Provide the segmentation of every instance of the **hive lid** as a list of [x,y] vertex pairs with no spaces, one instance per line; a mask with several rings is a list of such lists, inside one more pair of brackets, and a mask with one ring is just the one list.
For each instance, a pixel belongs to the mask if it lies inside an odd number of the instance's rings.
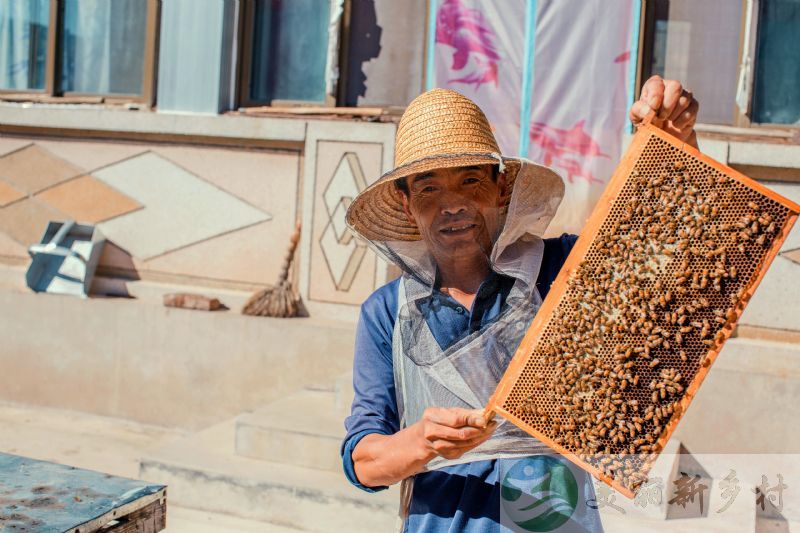
[[685,412],[748,302],[796,220],[799,206],[648,123],[639,129],[521,343],[486,409],[497,413],[631,499]]

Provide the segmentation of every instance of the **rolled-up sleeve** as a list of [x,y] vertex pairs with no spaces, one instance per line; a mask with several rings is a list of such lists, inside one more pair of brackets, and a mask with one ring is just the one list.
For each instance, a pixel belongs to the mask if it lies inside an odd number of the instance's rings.
[[346,435],[341,447],[341,452],[344,472],[349,481],[357,487],[370,493],[387,487],[367,487],[360,483],[355,473],[352,453],[358,443],[364,436],[374,433],[389,435],[399,431],[399,421],[395,392],[392,356],[392,334],[396,315],[397,299],[397,280],[379,289],[362,305],[356,335],[353,375],[354,398],[351,409],[351,414],[345,420]]

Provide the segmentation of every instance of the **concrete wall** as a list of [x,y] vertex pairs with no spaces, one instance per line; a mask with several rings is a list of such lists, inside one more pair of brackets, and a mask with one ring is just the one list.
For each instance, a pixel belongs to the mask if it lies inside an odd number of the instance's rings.
[[692,453],[720,454],[725,453],[800,453],[800,427],[796,422],[800,416],[800,344],[736,338],[726,343],[674,434]]
[[[277,319],[244,316],[234,312],[205,312],[166,308],[160,304],[160,293],[177,287],[153,287],[149,294],[140,293],[138,299],[100,298],[80,299],[69,296],[31,293],[14,284],[23,269],[3,267],[0,282],[0,340],[0,400],[78,410],[166,426],[199,429],[257,407],[304,386],[327,382],[350,368],[355,329],[350,324],[311,318]],[[211,289],[210,293],[237,307],[242,299]]]
[[424,50],[426,23],[424,19],[426,8],[426,0],[406,0],[402,2],[391,0],[355,0],[351,5],[347,70],[347,79],[345,105],[362,106],[384,105],[405,106],[423,90]]
[[[331,238],[331,228],[343,228],[344,211],[338,208],[392,166],[395,124],[339,120],[278,119],[235,116],[210,117],[91,108],[27,107],[0,104],[0,340],[0,400],[66,408],[189,429],[201,428],[259,406],[306,385],[329,382],[352,366],[354,326],[362,300],[386,281],[386,265],[353,239]],[[24,286],[28,246],[39,241],[48,221],[69,219],[95,224],[108,238],[90,299],[31,293]],[[240,316],[239,309],[252,292],[275,282],[296,220],[303,221],[303,237],[296,254],[292,280],[311,318],[280,320]],[[218,297],[230,310],[210,313],[164,308],[162,295],[180,290]],[[130,298],[101,298],[108,293]]]

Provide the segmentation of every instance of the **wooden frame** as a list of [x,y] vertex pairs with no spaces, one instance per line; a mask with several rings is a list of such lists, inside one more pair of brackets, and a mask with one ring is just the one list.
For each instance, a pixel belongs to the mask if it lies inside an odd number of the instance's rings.
[[250,91],[253,50],[254,22],[255,8],[255,0],[242,0],[240,8],[239,26],[238,30],[239,38],[239,63],[237,68],[238,94],[238,107],[248,107],[265,105],[264,103],[256,101],[250,99]]
[[138,95],[89,93],[62,91],[59,85],[62,69],[59,45],[63,29],[63,18],[64,0],[50,0],[49,7],[47,50],[45,69],[45,86],[43,90],[22,90],[0,89],[0,100],[29,100],[46,102],[113,103],[140,103],[150,107],[154,105],[156,77],[158,41],[160,14],[160,0],[146,0],[147,12],[146,18],[144,55],[142,79],[142,93]]
[[155,493],[141,498],[110,511],[92,520],[66,532],[67,533],[88,533],[99,531],[106,533],[155,533],[166,528],[167,502],[167,489],[165,488]]
[[[639,23],[639,29],[638,50],[643,51],[645,46],[647,28],[646,24],[648,19],[648,12],[652,10],[648,5],[647,0],[638,0],[641,5],[641,15]],[[645,63],[645,54],[640,52],[635,59],[637,63],[636,70],[636,76],[635,89],[633,97],[634,102],[638,101],[641,93],[641,89],[644,82],[643,77],[643,66]]]
[[785,206],[790,212],[785,223],[773,240],[759,267],[750,280],[739,303],[734,309],[735,316],[723,326],[721,339],[707,351],[706,358],[688,385],[685,393],[680,400],[681,410],[672,415],[656,441],[659,451],[663,449],[692,400],[725,342],[733,333],[745,306],[776,256],[800,213],[800,206],[782,197],[757,182],[703,154],[694,148],[647,123],[636,134],[566,261],[552,285],[549,293],[538,311],[498,386],[485,408],[486,412],[499,414],[538,439],[573,463],[614,488],[629,498],[633,498],[635,493],[596,467],[583,460],[577,455],[504,408],[506,400],[523,373],[536,346],[568,289],[568,280],[579,267],[610,213],[613,205],[629,178],[649,140],[654,136],[663,140],[732,179]]
[[347,82],[349,71],[349,65],[350,33],[352,9],[352,0],[344,0],[343,7],[339,29],[339,43],[338,58],[339,72],[336,87],[336,106],[345,106],[347,94]]

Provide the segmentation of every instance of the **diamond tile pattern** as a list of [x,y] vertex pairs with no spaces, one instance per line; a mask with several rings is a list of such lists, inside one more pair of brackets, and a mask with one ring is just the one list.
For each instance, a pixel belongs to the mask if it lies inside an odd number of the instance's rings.
[[98,142],[94,140],[90,141],[77,141],[71,140],[39,140],[36,144],[54,155],[82,169],[88,174],[97,169],[116,163],[147,151],[147,147],[141,144],[109,141]]
[[282,255],[273,247],[261,243],[283,243],[293,230],[276,217],[273,221],[261,223],[203,241],[152,259],[143,263],[148,270],[177,273],[205,278],[230,279],[258,284],[273,284],[280,271]]
[[81,169],[55,156],[38,145],[34,144],[0,157],[0,175],[10,184],[27,193],[35,193],[84,173]]
[[0,209],[0,230],[18,242],[26,246],[39,242],[49,221],[54,220],[65,220],[69,217],[52,207],[31,198],[27,198]]
[[800,249],[791,250],[791,251],[784,252],[780,255],[798,264],[800,264]]
[[140,259],[148,259],[221,234],[271,219],[270,215],[223,191],[154,153],[149,152],[96,171],[92,175],[143,205],[143,208],[100,223],[99,227],[107,237]]
[[7,183],[0,181],[0,207],[5,206],[26,196],[26,194]]
[[[21,258],[28,258],[27,248],[0,231],[0,256],[7,256]],[[19,281],[23,284],[22,280]]]
[[101,181],[91,176],[81,176],[50,188],[36,195],[37,199],[54,207],[76,220],[94,224],[132,211],[143,207],[138,202],[120,193]]
[[0,137],[0,155],[4,155],[11,152],[16,151],[26,146],[31,144],[30,139],[8,137]]
[[353,238],[344,220],[347,208],[358,193],[366,188],[367,184],[357,153],[345,151],[322,196],[328,216],[328,223],[320,238],[319,243],[334,284],[339,291],[349,291],[366,252],[366,247],[364,243]]

